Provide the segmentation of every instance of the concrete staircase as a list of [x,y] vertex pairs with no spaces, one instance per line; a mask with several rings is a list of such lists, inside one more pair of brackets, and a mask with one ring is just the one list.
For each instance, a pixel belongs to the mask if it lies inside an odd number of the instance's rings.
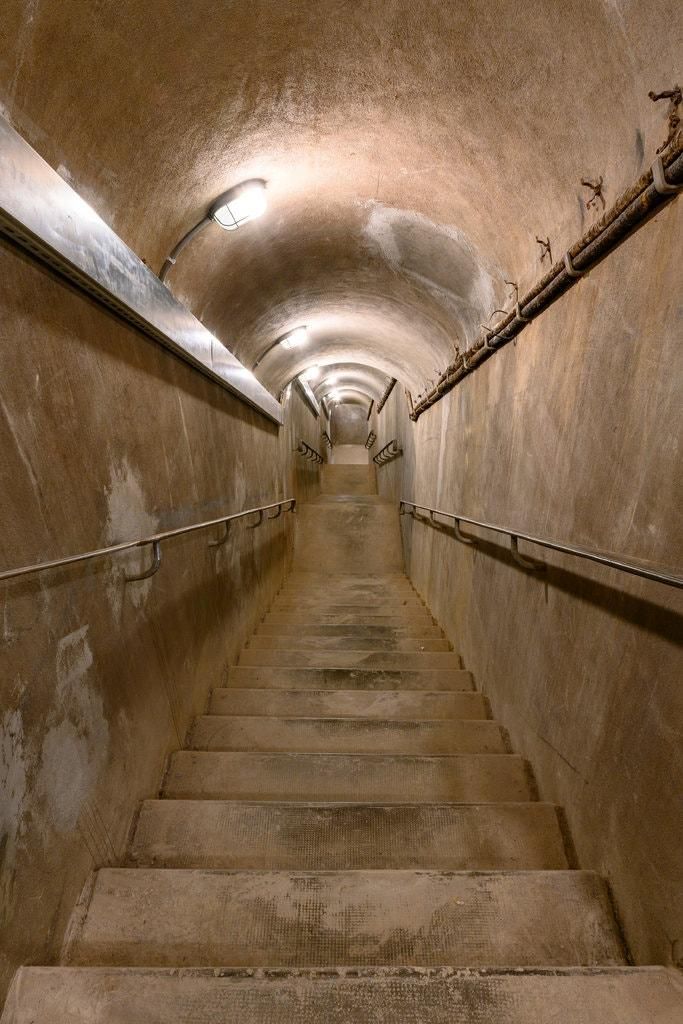
[[143,803],[126,865],[98,870],[76,916],[60,967],[26,967],[17,974],[1,1024],[176,1024],[234,1022],[293,1024],[420,1024],[672,1024],[681,1020],[682,991],[677,973],[660,968],[630,968],[604,880],[592,872],[577,870],[555,806],[538,800],[530,768],[515,752],[466,670],[402,572],[396,510],[378,500],[364,466],[346,497],[333,484],[348,488],[353,465],[326,476],[324,496],[301,509],[295,572],[190,733],[187,749],[172,754],[159,799]]

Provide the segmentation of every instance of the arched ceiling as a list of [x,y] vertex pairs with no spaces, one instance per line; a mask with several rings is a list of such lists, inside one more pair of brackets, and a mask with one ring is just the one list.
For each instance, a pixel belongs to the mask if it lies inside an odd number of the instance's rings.
[[550,235],[558,254],[587,226],[581,177],[603,175],[608,201],[635,178],[666,134],[663,107],[649,101],[647,91],[670,87],[680,69],[680,12],[674,0],[556,0],[524,6],[508,0],[235,0],[221,4],[207,0],[97,0],[5,0],[0,48],[0,99],[11,122],[151,267],[158,269],[173,245],[204,213],[216,195],[245,178],[262,177],[268,181],[269,210],[263,218],[229,235],[212,224],[185,249],[168,278],[169,287],[250,367],[277,337],[304,323],[311,332],[306,349],[273,349],[258,367],[257,376],[276,394],[299,371],[314,362],[374,368],[377,377],[349,379],[349,387],[375,395],[377,379],[395,376],[419,393],[506,298],[505,278],[529,284],[538,273],[536,235]]

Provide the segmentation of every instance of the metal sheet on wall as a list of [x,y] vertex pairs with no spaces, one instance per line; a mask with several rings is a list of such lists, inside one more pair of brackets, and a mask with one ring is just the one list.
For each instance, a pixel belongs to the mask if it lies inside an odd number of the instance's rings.
[[278,424],[283,422],[282,407],[254,376],[159,280],[156,276],[95,212],[39,155],[4,119],[0,118],[0,231],[34,256],[51,266],[93,297],[129,321],[242,400]]

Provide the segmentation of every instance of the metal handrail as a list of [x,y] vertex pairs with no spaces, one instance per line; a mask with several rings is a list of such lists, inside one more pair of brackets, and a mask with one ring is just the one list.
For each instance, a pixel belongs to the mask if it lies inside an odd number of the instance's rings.
[[399,445],[397,439],[392,439],[373,457],[373,461],[378,465],[382,465],[399,455],[402,454],[402,449]]
[[370,430],[367,438],[365,444],[366,449],[370,450],[374,445],[376,441],[377,436],[374,430]]
[[298,443],[297,447],[294,451],[298,454],[304,456],[310,460],[314,461],[320,464],[324,462],[323,457],[311,446],[306,442],[301,439]]
[[333,449],[334,445],[327,431],[322,431],[321,435],[322,439],[329,449]]
[[[151,567],[141,575],[125,577],[126,582],[145,579],[157,572],[161,563],[161,542],[174,537],[219,525],[225,525],[225,535],[217,541],[210,542],[209,547],[220,547],[227,538],[230,522],[255,514],[260,518],[249,528],[257,528],[265,519],[274,519],[279,517],[283,511],[295,511],[296,499],[288,498],[277,502],[177,528],[165,531],[137,540],[120,543],[70,556],[0,572],[0,581],[7,580],[85,561],[109,556],[124,551],[152,545],[153,561]],[[271,509],[277,509],[274,515],[266,515]]]
[[435,514],[453,520],[456,539],[467,544],[477,544],[477,538],[463,535],[460,530],[460,523],[478,527],[510,537],[511,545],[511,553],[516,562],[525,568],[540,571],[546,568],[545,564],[525,557],[518,551],[518,541],[523,540],[535,545],[605,565],[614,569],[680,589],[683,589],[683,578],[665,572],[661,572],[585,549],[540,538],[461,515],[417,504],[402,498],[399,503],[399,515],[409,514],[413,516],[418,509],[429,513],[429,521],[433,523]]

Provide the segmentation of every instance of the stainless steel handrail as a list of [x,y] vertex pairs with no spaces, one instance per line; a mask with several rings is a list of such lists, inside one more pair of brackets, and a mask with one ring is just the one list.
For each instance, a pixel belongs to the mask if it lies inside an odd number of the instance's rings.
[[324,461],[323,457],[311,446],[307,442],[300,440],[295,451],[296,453],[305,457],[310,460],[314,461],[317,463],[322,464]]
[[637,576],[683,590],[683,578],[668,573],[655,570],[585,549],[552,541],[471,518],[466,516],[424,506],[402,498],[399,503],[399,515],[409,514],[413,516],[416,511],[420,510],[429,513],[429,522],[434,522],[435,515],[453,520],[456,538],[466,544],[477,544],[477,538],[463,535],[460,530],[460,523],[478,527],[510,537],[512,557],[525,568],[535,570],[541,570],[546,568],[545,564],[525,557],[518,551],[518,541],[523,540],[532,544],[594,562]]
[[370,430],[367,438],[365,444],[366,449],[370,450],[374,445],[376,441],[377,436],[374,430]]
[[397,439],[391,439],[373,458],[373,462],[378,465],[382,465],[399,455],[402,454],[402,449],[399,445]]
[[218,541],[211,542],[209,546],[219,546],[227,539],[228,523],[257,513],[259,517],[253,527],[260,525],[264,519],[264,515],[273,509],[277,509],[275,515],[265,515],[266,519],[278,518],[283,510],[295,512],[296,499],[288,498],[277,502],[177,528],[165,531],[137,540],[120,543],[70,556],[0,572],[0,581],[7,580],[85,561],[109,556],[121,552],[151,545],[153,552],[153,561],[149,570],[138,576],[126,576],[126,582],[145,579],[157,572],[161,562],[160,542],[174,537],[219,525],[226,525],[225,536]]

